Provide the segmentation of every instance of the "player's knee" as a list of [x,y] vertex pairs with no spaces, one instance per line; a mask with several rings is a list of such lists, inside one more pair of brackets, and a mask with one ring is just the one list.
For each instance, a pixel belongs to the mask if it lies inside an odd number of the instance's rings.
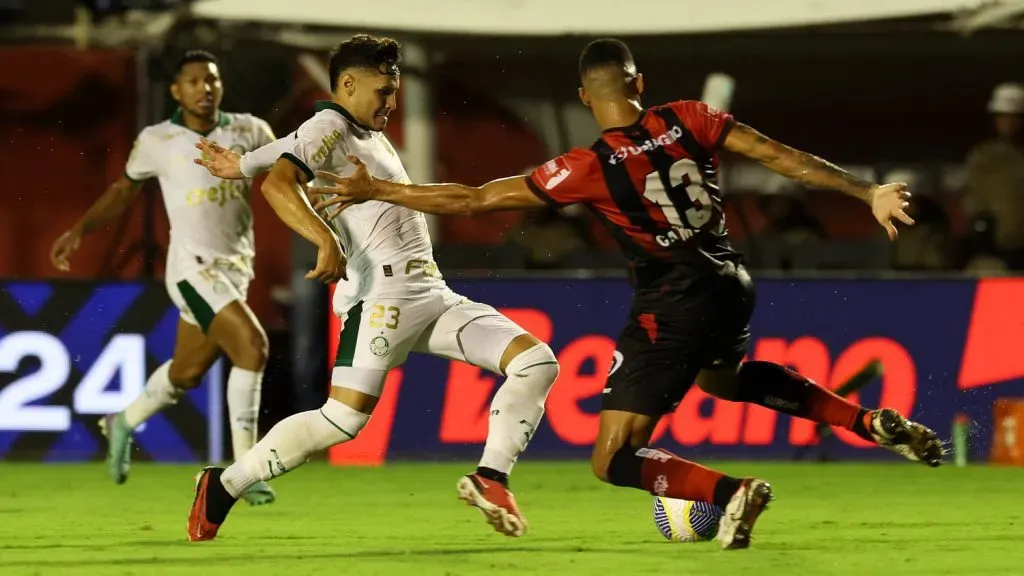
[[539,343],[534,346],[520,353],[509,362],[505,369],[508,379],[506,383],[521,388],[523,393],[538,397],[542,404],[559,373],[559,363],[550,347],[544,343]]
[[608,483],[608,470],[611,459],[611,455],[607,451],[603,450],[599,447],[595,447],[591,457],[591,470],[596,477],[603,482]]
[[640,460],[636,453],[638,448],[628,445],[623,445],[613,451],[606,449],[596,448],[592,456],[591,464],[592,470],[597,478],[604,482],[617,486],[634,487],[640,485]]
[[745,367],[747,363],[745,363],[737,368],[710,370],[703,370],[698,376],[696,382],[699,388],[705,393],[717,398],[730,401],[737,401],[740,391],[740,379]]
[[344,403],[333,398],[329,398],[320,410],[323,416],[335,429],[331,444],[322,448],[355,439],[368,422],[370,418],[370,414],[362,412]]
[[188,362],[172,361],[168,369],[168,379],[177,389],[188,390],[198,387],[208,367]]
[[234,365],[250,370],[257,371],[261,370],[266,366],[269,356],[269,343],[266,335],[258,326],[253,326],[237,335],[236,345],[232,347],[233,351],[231,360]]

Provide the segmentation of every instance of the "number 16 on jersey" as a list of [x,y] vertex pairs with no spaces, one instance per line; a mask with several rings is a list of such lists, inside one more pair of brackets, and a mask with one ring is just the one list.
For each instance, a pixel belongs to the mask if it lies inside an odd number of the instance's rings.
[[672,164],[668,169],[657,170],[647,174],[645,181],[644,197],[659,207],[668,222],[673,228],[684,231],[683,238],[689,237],[711,220],[713,213],[713,206],[711,198],[703,186],[703,178],[696,164],[691,159],[680,159]]

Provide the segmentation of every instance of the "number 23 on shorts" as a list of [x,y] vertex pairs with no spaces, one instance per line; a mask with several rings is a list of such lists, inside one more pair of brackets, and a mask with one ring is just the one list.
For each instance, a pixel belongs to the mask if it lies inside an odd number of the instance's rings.
[[372,328],[379,328],[383,327],[389,329],[395,329],[399,326],[400,312],[400,308],[393,306],[386,307],[380,304],[376,304],[371,307],[369,319],[369,326]]

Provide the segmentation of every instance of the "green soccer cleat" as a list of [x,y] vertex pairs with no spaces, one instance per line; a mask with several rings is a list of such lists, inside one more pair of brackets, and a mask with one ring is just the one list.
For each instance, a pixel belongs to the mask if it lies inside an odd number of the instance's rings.
[[125,420],[123,412],[106,416],[100,420],[100,428],[108,442],[107,465],[109,474],[116,484],[121,485],[127,480],[130,468],[130,464],[132,444],[132,430]]
[[242,496],[247,503],[252,506],[259,506],[273,503],[276,499],[276,495],[273,489],[265,481],[260,481],[250,487]]

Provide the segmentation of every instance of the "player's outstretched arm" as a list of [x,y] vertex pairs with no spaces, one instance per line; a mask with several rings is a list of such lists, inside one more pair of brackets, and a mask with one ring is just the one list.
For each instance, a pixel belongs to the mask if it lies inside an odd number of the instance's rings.
[[498,179],[478,187],[450,183],[421,185],[405,184],[373,178],[358,158],[350,157],[350,162],[356,166],[356,171],[351,177],[345,178],[323,171],[317,172],[317,176],[334,184],[310,188],[310,195],[324,195],[324,199],[317,204],[317,209],[330,208],[329,217],[333,218],[348,206],[372,199],[402,206],[422,212],[441,215],[470,215],[493,211],[540,208],[547,205],[531,191],[526,182],[526,177],[520,176]]
[[793,179],[807,186],[832,189],[860,199],[869,204],[876,219],[887,231],[891,239],[896,239],[897,231],[891,220],[896,219],[910,226],[915,222],[904,211],[909,205],[910,194],[905,183],[896,183],[877,185],[862,179],[817,156],[793,148],[771,139],[752,128],[737,122],[724,141],[724,148],[755,160],[775,172]]
[[252,178],[265,171],[270,170],[284,153],[291,152],[294,146],[294,132],[293,134],[262,146],[243,155],[203,138],[195,146],[201,153],[201,157],[193,159],[195,163],[207,169],[212,175],[224,179],[235,179]]
[[142,187],[142,182],[136,182],[123,175],[112,183],[71,229],[67,231],[56,240],[52,246],[50,254],[51,263],[58,269],[62,271],[70,271],[70,258],[80,245],[82,238],[92,231],[110,222],[119,216],[133,203]]
[[345,259],[341,251],[339,240],[327,224],[314,212],[301,188],[301,183],[305,182],[305,175],[301,173],[297,166],[287,159],[279,159],[262,185],[263,193],[279,218],[293,230],[317,246],[319,251],[316,269],[307,274],[307,278],[330,282],[336,281],[340,278],[347,279],[345,268]]

